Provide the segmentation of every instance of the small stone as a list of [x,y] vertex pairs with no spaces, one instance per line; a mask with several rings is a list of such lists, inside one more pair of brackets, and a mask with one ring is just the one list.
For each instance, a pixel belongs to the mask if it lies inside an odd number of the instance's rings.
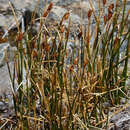
[[6,110],[7,108],[6,102],[5,104],[3,101],[0,101],[0,113],[2,110],[2,112]]

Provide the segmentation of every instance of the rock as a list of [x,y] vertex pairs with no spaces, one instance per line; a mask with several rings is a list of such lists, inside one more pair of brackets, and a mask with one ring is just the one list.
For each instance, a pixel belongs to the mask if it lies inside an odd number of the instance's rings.
[[75,2],[79,2],[81,0],[60,0],[58,1],[57,1],[56,5],[61,6],[66,6],[71,4]]
[[17,51],[16,47],[12,47],[8,44],[10,43],[2,43],[4,44],[0,44],[0,67],[4,65],[5,65],[7,58],[9,62],[12,61],[13,61],[16,50]]
[[[48,18],[53,18],[54,20],[60,21],[64,14],[68,11],[66,9],[59,6],[53,6],[52,10],[51,11],[50,15],[48,16]],[[55,14],[55,16],[54,15],[51,15],[53,13]],[[55,17],[56,16],[56,17]]]
[[[0,96],[4,97],[3,96],[3,95],[7,95],[12,94],[11,84],[9,75],[7,67],[7,65],[4,65],[4,66],[0,68]],[[12,73],[13,71],[12,72],[13,68],[13,63],[12,62],[8,65],[10,65],[10,69]]]
[[110,121],[112,122],[110,123],[114,123],[114,126],[109,130],[116,130],[114,129],[125,130],[129,130],[130,128],[130,115],[129,110],[130,112],[130,107],[128,107],[128,109],[113,116]]
[[5,102],[1,101],[0,102],[0,114],[2,112],[6,112],[7,108],[7,104]]

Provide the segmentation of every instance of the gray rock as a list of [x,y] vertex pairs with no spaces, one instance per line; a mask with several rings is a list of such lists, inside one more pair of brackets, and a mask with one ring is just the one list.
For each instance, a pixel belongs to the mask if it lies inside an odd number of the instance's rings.
[[74,2],[79,2],[81,0],[59,0],[56,4],[59,6],[64,6],[72,4]]
[[2,43],[4,44],[0,44],[0,67],[4,65],[4,63],[5,65],[7,58],[9,62],[12,61],[13,61],[14,56],[16,51],[17,51],[16,47],[12,47],[8,44],[10,43]]
[[1,101],[0,102],[0,112],[5,112],[7,108],[7,104],[5,102]]
[[119,113],[111,118],[111,123],[114,123],[115,124],[113,128],[110,129],[112,130],[116,129],[114,128],[121,130],[125,130],[123,129],[128,130],[130,129],[130,115],[129,110],[130,112],[129,108],[130,110],[130,106],[127,111],[126,109],[125,111]]
[[[0,68],[0,96],[4,97],[2,96],[4,95],[12,94],[11,84],[9,75],[7,65],[4,65],[4,66]],[[13,71],[13,63],[12,62],[8,65],[10,65],[10,69],[12,73]]]

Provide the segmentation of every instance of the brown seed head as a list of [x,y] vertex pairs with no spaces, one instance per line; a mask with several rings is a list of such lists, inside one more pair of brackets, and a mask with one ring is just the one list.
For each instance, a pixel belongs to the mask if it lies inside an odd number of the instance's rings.
[[77,65],[79,60],[78,56],[76,59],[75,57],[74,64],[75,65]]
[[43,17],[47,17],[48,13],[46,10],[43,14]]
[[63,15],[65,16],[63,16],[61,21],[60,22],[60,27],[65,19],[66,20],[67,20],[70,14],[69,12],[68,12]]
[[88,47],[90,41],[90,37],[89,34],[87,34],[86,39],[85,39],[87,44],[85,45]]
[[49,52],[50,50],[50,45],[48,44],[46,44],[45,47],[46,52]]
[[120,40],[117,36],[114,41],[114,48],[116,49],[118,45],[119,40]]
[[21,31],[18,35],[16,40],[19,41],[21,41],[23,38],[23,33]]
[[107,18],[108,17],[104,16],[104,24],[108,23],[107,22]]
[[74,67],[73,65],[70,65],[69,69],[71,73],[73,71]]
[[65,34],[66,39],[68,39],[69,35],[69,34],[68,30]]
[[108,8],[108,12],[112,12],[113,8],[114,8],[114,4],[111,4]]
[[88,12],[88,20],[90,18],[92,14],[92,12],[91,8]]
[[80,39],[82,35],[82,31],[80,31],[78,35],[79,40]]
[[102,0],[104,6],[106,4],[106,0]]
[[85,69],[85,67],[88,63],[88,59],[85,59],[84,62],[83,66]]
[[43,40],[42,45],[41,43],[43,50],[45,48],[45,44],[46,44]]
[[110,12],[108,14],[108,20],[110,20],[113,14],[114,13]]
[[70,13],[68,12],[64,14],[63,19],[63,20],[67,20],[69,17]]
[[64,25],[61,25],[60,28],[61,33],[64,33],[64,29],[65,29]]
[[33,49],[36,48],[36,41],[34,39],[32,42],[32,47]]
[[51,1],[48,7],[47,11],[50,12],[53,6],[53,3]]
[[34,49],[32,52],[32,57],[34,58],[38,56],[37,51]]

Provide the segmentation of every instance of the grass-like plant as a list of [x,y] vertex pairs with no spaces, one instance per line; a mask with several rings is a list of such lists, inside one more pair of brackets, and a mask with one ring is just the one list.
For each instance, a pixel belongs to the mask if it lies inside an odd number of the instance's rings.
[[[15,41],[18,52],[17,52],[14,61],[15,64],[14,69],[14,75],[10,76],[14,90],[13,93],[13,97],[15,113],[15,120],[7,124],[13,124],[15,129],[54,129],[52,130],[73,129],[106,129],[111,127],[110,118],[114,115],[109,115],[110,108],[119,104],[120,104],[120,99],[125,96],[127,99],[126,86],[126,81],[128,78],[127,68],[128,70],[128,60],[130,56],[129,52],[130,48],[130,29],[127,24],[128,20],[129,12],[126,12],[126,0],[120,6],[118,5],[119,1],[116,0],[116,4],[109,5],[107,14],[104,14],[99,3],[99,9],[95,11],[90,0],[91,10],[88,11],[88,24],[85,30],[81,24],[78,35],[74,35],[73,42],[74,46],[78,43],[77,47],[74,47],[70,51],[67,44],[70,42],[71,22],[71,18],[68,11],[58,23],[56,27],[46,27],[46,23],[47,17],[53,6],[51,2],[47,9],[43,11],[43,15],[40,19],[40,27],[35,37],[31,34],[33,26],[36,20],[32,17],[31,27],[27,29],[24,34],[19,31],[19,32]],[[94,30],[91,29],[92,17],[97,22],[94,26]],[[123,50],[124,56],[120,59],[121,51],[121,47],[125,45],[127,47]],[[14,82],[16,78],[19,87],[15,90]],[[63,25],[65,21],[68,21],[68,26]],[[102,5],[106,6],[106,1],[104,0]],[[110,107],[106,107],[104,103],[108,103]],[[104,17],[103,21],[101,17]],[[6,127],[6,125],[2,127]]]

